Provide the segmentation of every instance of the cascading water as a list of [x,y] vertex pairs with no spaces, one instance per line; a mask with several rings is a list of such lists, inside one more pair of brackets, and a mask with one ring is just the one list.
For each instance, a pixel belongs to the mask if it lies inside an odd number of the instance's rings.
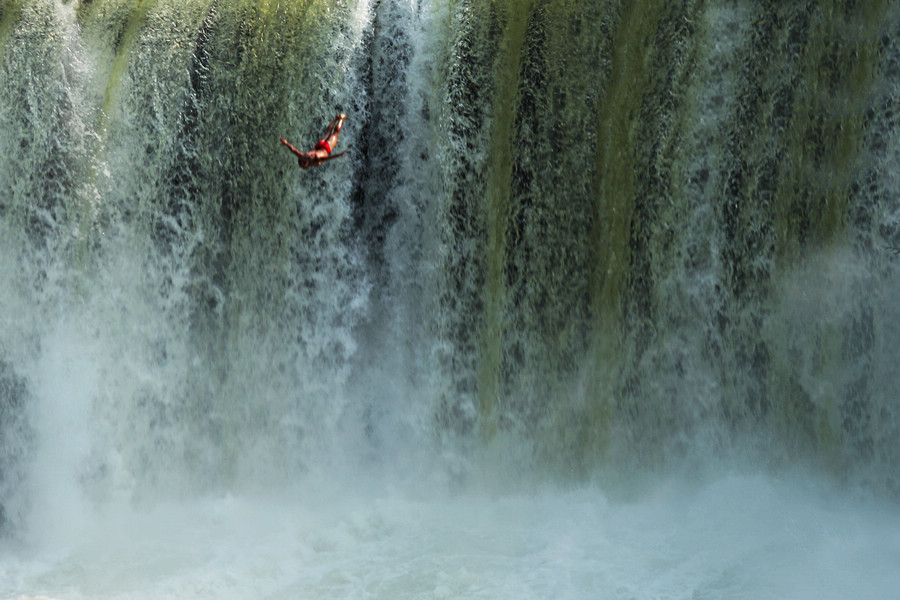
[[[900,9],[889,2],[461,0],[1,0],[0,25],[0,598],[302,597],[565,598],[884,598],[900,588],[900,448],[895,291],[899,289]],[[310,146],[337,112],[349,114],[338,144],[349,156],[303,172],[277,139]]]

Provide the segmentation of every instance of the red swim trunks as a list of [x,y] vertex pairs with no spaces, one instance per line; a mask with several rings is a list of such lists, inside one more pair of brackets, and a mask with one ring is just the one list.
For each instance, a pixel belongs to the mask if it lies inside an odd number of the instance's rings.
[[320,149],[324,149],[328,155],[332,152],[332,149],[325,139],[318,141],[314,148],[316,150]]

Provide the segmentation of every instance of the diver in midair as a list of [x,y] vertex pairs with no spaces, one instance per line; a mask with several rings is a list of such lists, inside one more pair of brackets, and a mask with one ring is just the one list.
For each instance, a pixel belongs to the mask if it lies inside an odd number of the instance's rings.
[[281,143],[284,145],[298,157],[298,163],[301,168],[306,169],[312,166],[319,166],[326,161],[340,157],[347,153],[346,151],[333,155],[331,154],[338,141],[338,135],[347,116],[348,115],[342,113],[333,119],[326,130],[324,138],[317,142],[313,150],[306,152],[301,151],[292,146],[284,137],[280,138]]

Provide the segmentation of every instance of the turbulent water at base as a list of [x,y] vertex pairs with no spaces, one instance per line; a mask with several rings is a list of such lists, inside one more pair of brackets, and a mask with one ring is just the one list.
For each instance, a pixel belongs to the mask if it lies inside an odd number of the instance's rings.
[[[888,1],[803,0],[1,0],[0,5],[0,598],[572,598],[887,598],[900,588],[900,5]],[[340,111],[348,115],[337,146],[348,156],[304,172],[277,138],[310,148]]]

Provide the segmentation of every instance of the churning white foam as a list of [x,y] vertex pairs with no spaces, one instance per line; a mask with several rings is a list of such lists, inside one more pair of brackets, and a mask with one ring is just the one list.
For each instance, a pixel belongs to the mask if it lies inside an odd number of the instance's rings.
[[595,486],[566,491],[555,489],[503,495],[468,492],[435,495],[403,494],[387,491],[336,495],[310,489],[291,500],[227,495],[137,509],[108,509],[102,523],[63,545],[3,551],[0,569],[0,598],[51,597],[57,599],[232,598],[511,599],[734,598],[883,599],[900,590],[900,515],[895,510],[813,486],[805,487],[756,475],[731,475],[693,488],[681,483],[660,484],[634,499],[612,498]]

